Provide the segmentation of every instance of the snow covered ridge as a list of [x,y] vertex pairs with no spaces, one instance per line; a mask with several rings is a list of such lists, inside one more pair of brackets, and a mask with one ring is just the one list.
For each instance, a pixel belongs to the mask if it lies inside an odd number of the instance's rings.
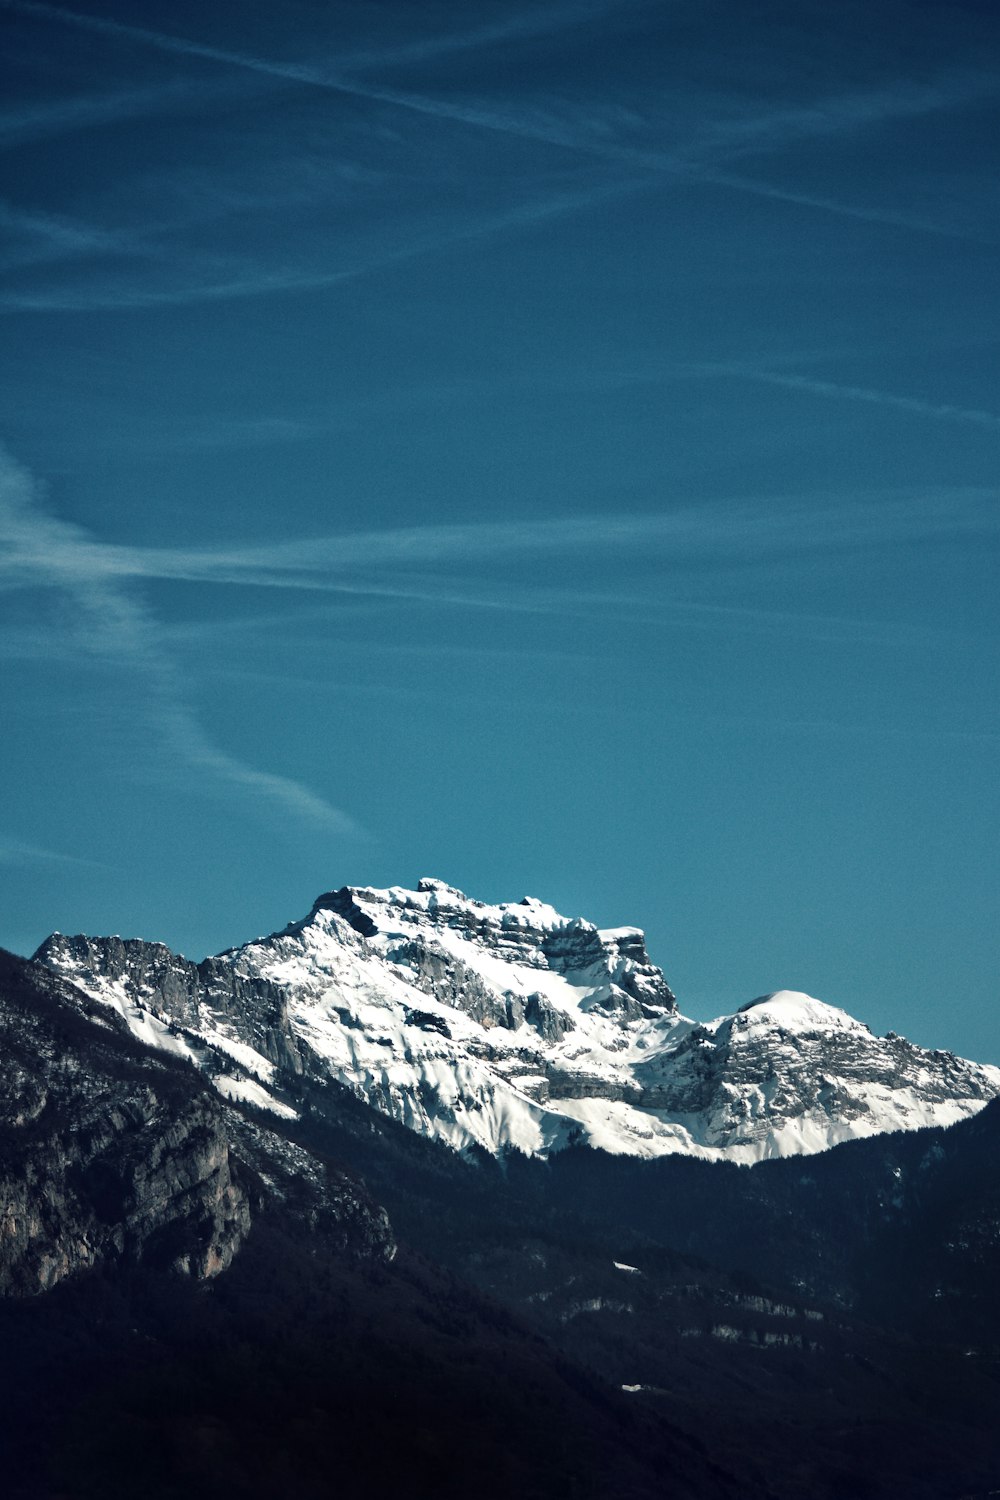
[[152,1045],[184,1053],[206,1071],[224,1095],[290,1116],[335,1079],[387,1115],[452,1146],[545,1153],[580,1141],[616,1153],[649,1156],[677,1152],[749,1163],[772,1157],[819,1151],[851,1138],[953,1122],[977,1111],[1000,1091],[1000,1069],[921,1049],[892,1033],[881,1039],[844,1012],[796,991],[778,991],[704,1025],[685,1019],[637,928],[603,930],[535,900],[488,906],[437,880],[424,879],[415,890],[346,887],[320,896],[307,917],[277,933],[195,964],[152,942],[53,935],[35,956],[125,1016],[134,1033]]

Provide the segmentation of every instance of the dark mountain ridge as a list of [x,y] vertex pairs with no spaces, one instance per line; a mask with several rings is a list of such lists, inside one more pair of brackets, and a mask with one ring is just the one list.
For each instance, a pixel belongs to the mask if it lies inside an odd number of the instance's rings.
[[[3,1127],[3,1239],[0,1243],[0,1434],[7,1494],[18,1499],[211,1496],[369,1496],[401,1489],[418,1496],[502,1495],[654,1498],[666,1473],[678,1500],[736,1500],[749,1492],[690,1436],[660,1415],[635,1413],[619,1393],[565,1357],[524,1320],[443,1267],[396,1245],[388,1220],[353,1173],[330,1162],[329,1148],[361,1134],[360,1113],[349,1130],[274,1132],[267,1115],[222,1104],[193,1065],[137,1043],[120,1019],[39,965],[0,953],[0,1020],[8,1111]],[[369,1134],[385,1122],[345,1094],[349,1110],[369,1115]],[[441,1151],[443,1177],[459,1159]]]
[[245,1240],[255,1213],[274,1204],[373,1254],[392,1254],[392,1240],[385,1217],[356,1183],[324,1173],[315,1160],[269,1130],[235,1113],[184,1060],[141,1045],[121,1018],[39,965],[0,951],[0,1134],[3,1217],[0,1221],[0,1291],[9,1295],[48,1290],[66,1276],[106,1263],[148,1263],[206,1280],[226,1269]]
[[[285,1116],[221,1098],[191,1060],[143,1045],[119,1013],[36,963],[0,957],[4,1215],[0,1429],[13,1496],[58,1497],[263,1495],[290,1488],[296,1495],[502,1495],[771,1500],[961,1500],[1000,1488],[996,1414],[1000,1385],[1000,1103],[950,1127],[875,1136],[821,1153],[746,1166],[674,1155],[643,1161],[576,1146],[545,1157],[451,1149],[403,1126],[348,1089],[282,1062]],[[283,1025],[279,995],[230,989],[227,1004],[260,1008],[257,1035]],[[152,945],[139,958],[174,976],[173,955]]]

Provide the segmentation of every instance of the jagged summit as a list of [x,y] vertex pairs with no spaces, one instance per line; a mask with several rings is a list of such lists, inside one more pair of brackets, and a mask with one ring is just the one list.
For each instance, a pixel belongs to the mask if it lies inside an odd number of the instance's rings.
[[880,1039],[846,1013],[800,992],[773,990],[706,1024],[684,1018],[638,927],[603,929],[579,917],[567,918],[536,897],[491,906],[442,881],[423,877],[415,889],[342,886],[317,897],[307,917],[279,932],[193,965],[156,943],[53,935],[36,956],[96,998],[116,1007],[143,1041],[185,1055],[207,1071],[223,1095],[292,1115],[335,1080],[414,1130],[460,1147],[547,1152],[581,1141],[614,1152],[648,1156],[677,1152],[745,1161],[820,1150],[852,1137],[957,1121],[1000,1093],[1000,1070],[919,1048],[892,1033]]
[[468,896],[462,891],[440,879],[420,877],[415,890],[402,887],[379,888],[345,886],[319,896],[313,904],[310,917],[324,909],[340,910],[349,905],[420,914],[437,925],[500,930],[519,928],[540,932],[565,931],[599,932],[605,938],[632,937],[644,942],[644,932],[635,926],[601,930],[581,916],[567,917],[539,898],[526,895],[516,902],[490,904]]
[[[602,930],[581,917],[566,917],[534,896],[516,902],[491,905],[471,898],[441,880],[423,877],[415,891],[403,888],[344,887],[317,898],[306,924],[320,922],[331,913],[346,920],[356,932],[371,940],[384,957],[405,967],[421,946],[445,950],[471,982],[472,971],[497,962],[511,966],[507,970],[491,971],[496,992],[540,993],[571,1014],[578,1007],[649,1016],[676,1012],[676,1001],[660,970],[650,962],[642,930],[630,927]],[[540,971],[575,978],[570,988],[543,980]],[[461,1009],[468,994],[456,992],[455,1002]]]

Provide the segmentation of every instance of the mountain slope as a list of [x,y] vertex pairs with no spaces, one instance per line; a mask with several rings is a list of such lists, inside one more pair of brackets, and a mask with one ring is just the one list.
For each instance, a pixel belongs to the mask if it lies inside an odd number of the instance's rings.
[[257,1216],[275,1210],[324,1233],[332,1243],[379,1258],[393,1252],[387,1217],[356,1184],[325,1169],[305,1152],[228,1108],[191,1068],[136,1041],[118,1015],[90,999],[49,970],[0,951],[0,1296],[46,1291],[68,1276],[100,1266],[140,1264],[170,1268],[202,1281],[229,1267]]
[[[13,1500],[125,1500],[230,1495],[246,1500],[286,1493],[309,1500],[393,1494],[433,1497],[524,1495],[527,1500],[653,1500],[667,1489],[680,1500],[767,1500],[767,1492],[728,1472],[666,1416],[636,1414],[622,1394],[568,1359],[497,1301],[396,1245],[386,1217],[357,1180],[330,1166],[328,1152],[345,1138],[332,1131],[303,1145],[287,1120],[270,1132],[252,1112],[221,1101],[192,1066],[133,1038],[121,1018],[43,967],[0,952],[0,1433],[5,1493]],[[462,1156],[396,1128],[398,1134],[451,1169],[474,1170]],[[368,1118],[357,1122],[377,1151],[378,1117],[341,1089],[330,1090]]]
[[535,899],[490,907],[436,880],[421,880],[416,891],[346,887],[319,897],[307,918],[269,936],[195,965],[155,943],[52,935],[35,957],[121,1013],[137,1037],[190,1058],[209,1073],[220,1093],[291,1117],[331,1079],[345,1084],[371,1104],[419,1132],[458,1147],[545,1154],[580,1141],[617,1153],[651,1157],[674,1153],[747,1162],[821,1150],[841,1141],[887,1131],[950,1123],[973,1113],[1000,1091],[1000,1070],[919,1048],[892,1033],[881,1039],[843,1012],[805,995],[779,991],[705,1025],[684,1019],[661,972],[651,963],[638,928],[602,930],[579,918],[567,919]]
[[[814,1156],[745,1167],[672,1154],[653,1160],[576,1147],[542,1157],[456,1152],[373,1110],[347,1088],[292,1073],[298,1118],[267,1116],[216,1098],[192,1066],[130,1038],[122,1017],[39,966],[12,959],[0,989],[5,1055],[27,1075],[14,1102],[42,1089],[51,1101],[39,1112],[12,1110],[9,1141],[27,1142],[9,1183],[43,1208],[68,1177],[83,1208],[104,1225],[106,1251],[41,1297],[0,1297],[0,1440],[9,1492],[22,1499],[232,1494],[367,1495],[375,1493],[592,1496],[597,1500],[771,1496],[771,1500],[941,1500],[990,1493],[1000,1482],[994,1411],[1000,1337],[996,1298],[1000,1100],[951,1128],[875,1137]],[[192,1107],[216,1120],[251,1226],[222,1274],[210,1276],[177,1256],[175,1232],[197,1248],[210,1219],[167,1195],[168,1239],[133,1234],[132,1195],[151,1181],[143,1164],[187,1159],[183,1126]],[[364,1226],[384,1224],[364,1188],[327,1162],[342,1162],[388,1210],[401,1249],[393,1260],[365,1244]],[[163,1105],[145,1130],[124,1114],[138,1083]],[[120,1115],[90,1158],[93,1112]],[[56,1219],[55,1234],[71,1244],[83,1221],[78,1210]],[[78,1149],[98,1173],[63,1171],[63,1154]]]

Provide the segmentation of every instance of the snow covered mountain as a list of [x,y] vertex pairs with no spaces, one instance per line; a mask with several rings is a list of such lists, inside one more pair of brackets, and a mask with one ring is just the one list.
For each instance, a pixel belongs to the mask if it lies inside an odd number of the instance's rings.
[[136,1037],[196,1061],[222,1095],[289,1117],[309,1109],[332,1080],[414,1130],[460,1149],[475,1144],[496,1155],[510,1146],[535,1155],[582,1141],[615,1153],[650,1156],[678,1153],[746,1162],[822,1150],[850,1138],[953,1122],[974,1113],[1000,1092],[1000,1069],[919,1048],[891,1032],[882,1039],[844,1012],[803,994],[780,990],[705,1025],[685,1019],[637,928],[602,930],[533,899],[495,906],[478,902],[438,880],[424,879],[415,890],[346,887],[319,897],[308,917],[275,934],[194,964],[159,944],[130,939],[51,936],[35,957],[123,1016]]

